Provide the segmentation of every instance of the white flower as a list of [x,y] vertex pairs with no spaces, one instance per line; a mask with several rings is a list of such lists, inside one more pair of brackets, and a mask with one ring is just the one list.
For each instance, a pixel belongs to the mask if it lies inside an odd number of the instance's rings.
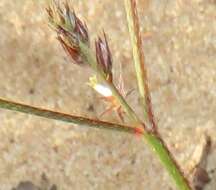
[[105,97],[111,97],[112,95],[112,91],[105,85],[98,83],[96,76],[91,77],[89,78],[89,82],[88,84],[96,91],[100,94]]

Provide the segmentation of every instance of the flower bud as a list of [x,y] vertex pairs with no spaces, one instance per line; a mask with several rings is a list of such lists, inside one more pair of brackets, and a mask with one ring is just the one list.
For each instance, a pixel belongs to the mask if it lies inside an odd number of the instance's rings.
[[99,37],[97,41],[95,42],[96,52],[96,57],[98,66],[100,67],[106,76],[107,80],[112,82],[112,57],[108,44],[107,39],[105,33],[104,34],[104,41]]

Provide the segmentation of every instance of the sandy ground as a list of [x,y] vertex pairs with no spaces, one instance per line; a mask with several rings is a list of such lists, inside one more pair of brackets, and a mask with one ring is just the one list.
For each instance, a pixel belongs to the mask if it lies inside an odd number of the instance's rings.
[[[209,174],[211,180],[209,184],[205,186],[205,190],[215,190],[216,184],[216,173],[212,170],[216,168],[216,116],[216,2],[212,0],[139,0],[143,39],[154,110],[160,130],[168,145],[187,175],[191,177],[192,169],[200,160],[205,142],[205,135],[209,135],[212,142],[211,151],[206,157],[207,164],[205,168]],[[125,190],[129,189],[138,190],[142,189],[151,190],[161,189],[166,190],[176,189],[166,172],[141,139],[125,134],[93,129],[88,129],[50,120],[8,111],[0,110],[0,190],[10,190],[18,186],[20,182],[29,181],[44,190],[52,189],[65,190],[71,189],[78,190],[90,189],[101,190]],[[86,85],[88,78],[92,74],[90,70],[72,65],[56,40],[55,34],[49,29],[44,9],[46,4],[45,0],[20,0],[14,1],[0,0],[0,97],[32,105],[69,113],[97,118],[105,108],[98,95]],[[92,41],[104,29],[108,35],[115,63],[115,75],[119,76],[119,64],[122,63],[123,67],[122,71],[125,80],[125,90],[136,89],[136,82],[132,62],[131,51],[123,5],[123,0],[102,0],[84,1],[72,0],[73,7],[77,12],[88,24]],[[133,92],[128,100],[139,114],[137,93]],[[119,119],[113,113],[102,119],[115,122]],[[16,190],[27,190],[27,188],[20,187]]]

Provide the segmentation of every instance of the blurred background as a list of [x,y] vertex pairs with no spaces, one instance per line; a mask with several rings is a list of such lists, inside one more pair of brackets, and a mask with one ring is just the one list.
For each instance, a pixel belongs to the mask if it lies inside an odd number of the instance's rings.
[[[154,111],[160,131],[165,140],[187,176],[192,180],[194,179],[194,167],[202,162],[203,174],[211,180],[205,186],[205,190],[214,190],[216,185],[216,172],[214,172],[216,159],[216,84],[216,0],[138,0],[143,43]],[[9,190],[31,190],[37,187],[43,190],[66,190],[70,189],[79,190],[93,189],[98,190],[125,190],[129,189],[138,190],[142,189],[155,190],[174,190],[175,187],[165,171],[149,149],[141,139],[126,134],[75,126],[64,123],[22,114],[0,109],[0,189]],[[99,97],[87,84],[88,79],[92,74],[90,69],[71,64],[65,53],[57,42],[55,33],[49,28],[46,14],[47,0],[20,0],[14,1],[0,0],[0,97],[10,100],[63,112],[96,118],[106,109],[106,105]],[[132,61],[132,57],[123,0],[94,0],[90,1],[74,0],[69,0],[71,6],[88,26],[92,42],[104,30],[108,36],[108,40],[113,54],[115,79],[117,86],[119,82],[119,74],[122,73],[126,91],[134,89],[128,100],[135,110],[140,114],[136,82]],[[106,114],[102,119],[116,122],[120,122],[115,113]],[[211,148],[210,152],[205,151],[207,135],[211,140]],[[202,183],[203,176],[197,180]],[[120,70],[120,62],[123,68]]]

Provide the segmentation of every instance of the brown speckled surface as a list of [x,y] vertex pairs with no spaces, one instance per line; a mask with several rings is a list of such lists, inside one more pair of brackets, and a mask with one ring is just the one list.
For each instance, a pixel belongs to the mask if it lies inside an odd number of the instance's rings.
[[[216,15],[216,2],[212,0],[139,0],[139,10],[141,21],[144,46],[154,109],[160,130],[175,156],[188,175],[189,171],[196,163],[196,159],[193,155],[197,147],[202,146],[203,135],[208,134],[212,139],[212,150],[208,158],[207,170],[214,169],[216,160],[215,142],[216,130]],[[77,127],[63,123],[3,110],[0,111],[0,189],[10,190],[22,181],[31,181],[39,187],[42,174],[45,173],[51,184],[56,184],[58,189],[65,190],[71,189],[78,190],[94,189],[99,190],[125,190],[129,189],[138,190],[142,189],[155,190],[162,189],[166,190],[175,189],[167,174],[156,159],[145,145],[141,139],[124,134]],[[48,28],[45,12],[45,0],[20,0],[14,1],[0,0],[0,97],[50,109],[97,118],[105,108],[103,102],[98,100],[98,95],[85,84],[92,72],[87,68],[81,68],[71,64],[57,42],[54,33]],[[119,63],[122,62],[126,89],[136,89],[131,51],[123,5],[123,0],[101,0],[85,1],[71,0],[77,13],[88,23],[92,40],[104,29],[108,35],[115,62],[115,74],[119,74]],[[137,95],[135,91],[128,99],[139,114]],[[206,190],[215,190],[216,173],[210,173],[211,182],[206,186]],[[118,121],[114,114],[102,118],[107,120]]]

